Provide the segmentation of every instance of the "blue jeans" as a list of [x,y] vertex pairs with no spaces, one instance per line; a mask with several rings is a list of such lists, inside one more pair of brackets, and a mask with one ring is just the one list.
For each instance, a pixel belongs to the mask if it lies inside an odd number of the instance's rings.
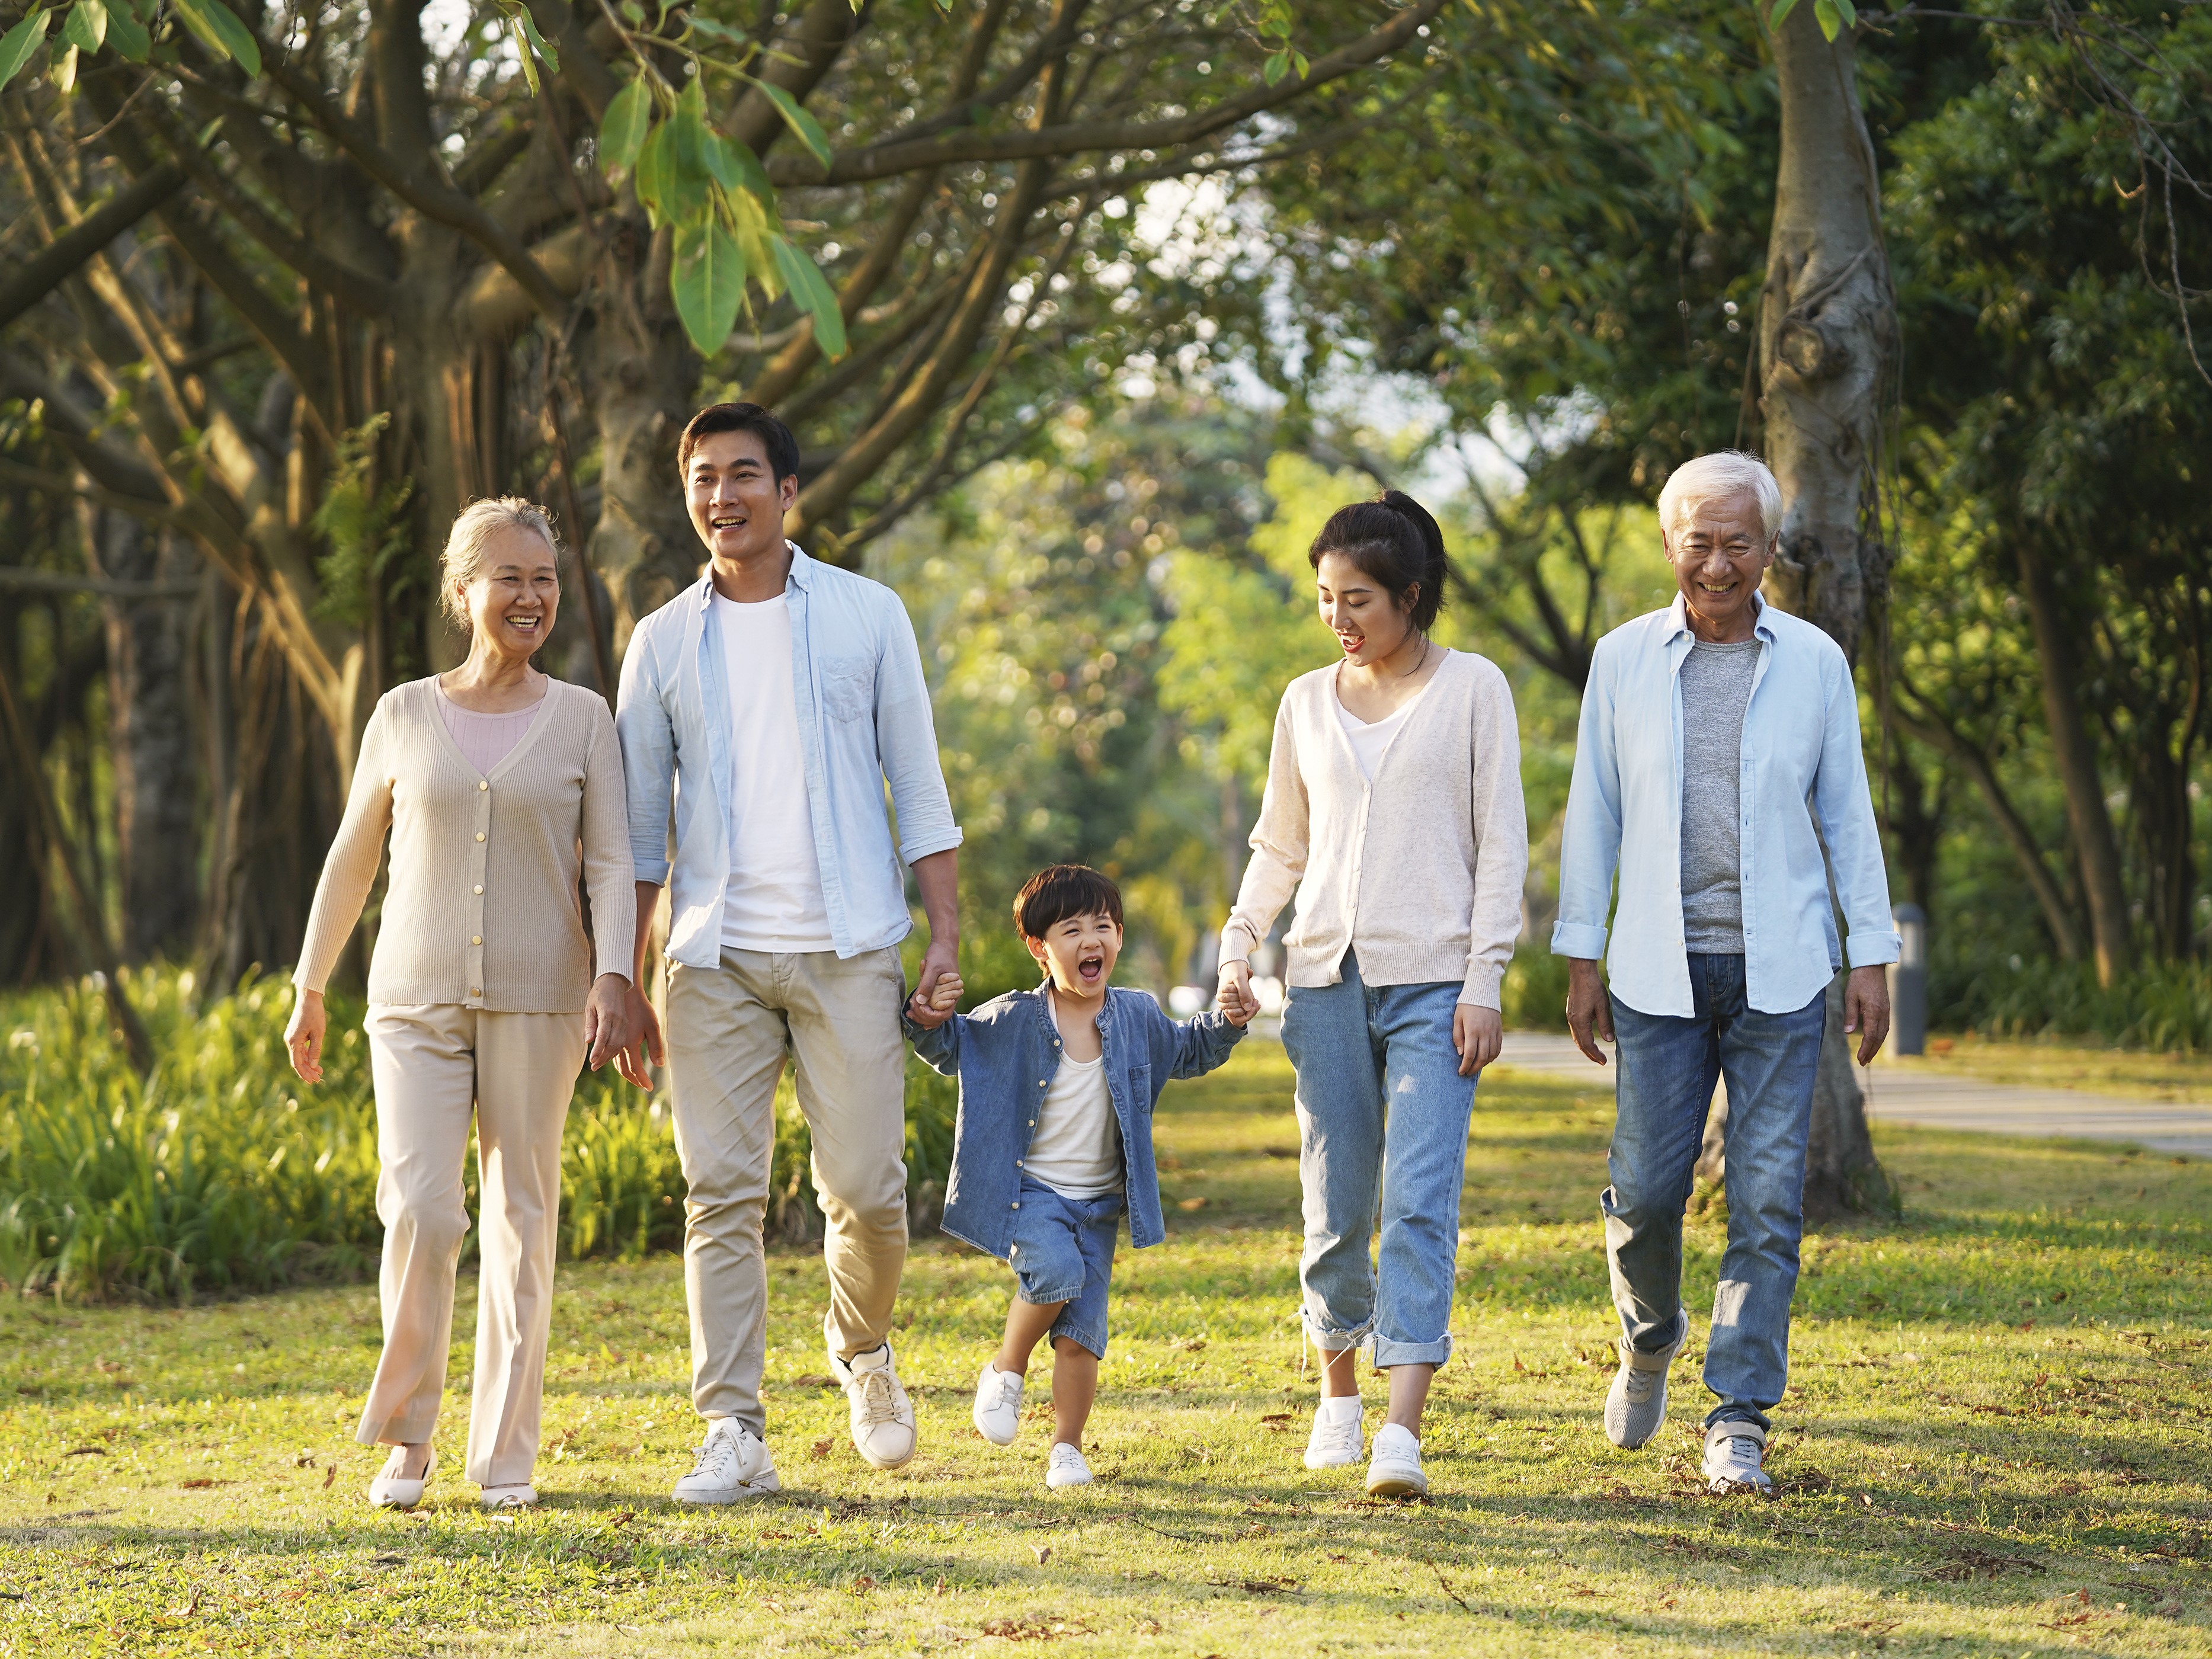
[[1020,1185],[1020,1209],[1008,1258],[1017,1274],[1018,1299],[1034,1305],[1065,1304],[1048,1334],[1051,1339],[1069,1338],[1103,1360],[1107,1346],[1109,1294],[1118,1224],[1124,1210],[1124,1196],[1118,1193],[1094,1199],[1069,1197],[1024,1176]]
[[1729,1237],[1716,1293],[1703,1380],[1721,1402],[1705,1421],[1749,1420],[1768,1427],[1765,1411],[1781,1401],[1786,1386],[1790,1310],[1799,1270],[1809,1115],[1824,1028],[1824,994],[1794,1012],[1768,1015],[1747,1007],[1743,956],[1691,953],[1688,961],[1694,1016],[1650,1016],[1613,1000],[1617,1046],[1617,1122],[1607,1162],[1611,1184],[1601,1198],[1613,1298],[1626,1340],[1641,1352],[1663,1350],[1687,1323],[1680,1302],[1683,1218],[1717,1078],[1726,1076],[1729,1102],[1725,1170]]
[[[1477,1079],[1460,1075],[1452,1039],[1458,981],[1370,987],[1362,982],[1353,952],[1346,951],[1338,985],[1290,989],[1283,1024],[1284,1044],[1295,1068],[1304,1235],[1300,1267],[1304,1317],[1316,1346],[1331,1353],[1371,1340],[1375,1366],[1444,1363],[1451,1351],[1449,1324],[1469,1120]],[[1380,1286],[1369,1249],[1380,1212]]]

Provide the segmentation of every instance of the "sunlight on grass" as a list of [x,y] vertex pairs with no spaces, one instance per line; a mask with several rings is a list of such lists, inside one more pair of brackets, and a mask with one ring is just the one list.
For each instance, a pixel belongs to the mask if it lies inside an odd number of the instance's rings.
[[[969,1393],[1004,1311],[1006,1270],[945,1239],[916,1242],[896,1340],[924,1436],[915,1464],[887,1476],[859,1463],[818,1344],[823,1280],[817,1255],[776,1253],[766,1398],[784,1496],[721,1513],[684,1513],[665,1499],[694,1439],[680,1264],[672,1257],[562,1267],[536,1514],[488,1519],[455,1475],[413,1516],[369,1512],[361,1497],[379,1456],[349,1437],[380,1335],[371,1286],[312,1289],[180,1310],[9,1303],[0,1333],[0,1654],[555,1654],[999,1650],[1005,1641],[1080,1639],[1079,1654],[1911,1652],[2202,1654],[2212,1642],[2208,1164],[2119,1149],[1878,1130],[1881,1154],[1906,1187],[1904,1221],[1832,1231],[1808,1244],[1790,1396],[1778,1415],[1774,1499],[1707,1498],[1696,1478],[1698,1342],[1674,1373],[1674,1417],[1647,1452],[1617,1454],[1598,1431],[1612,1329],[1595,1213],[1611,1100],[1500,1071],[1480,1093],[1462,1238],[1456,1357],[1440,1377],[1425,1444],[1434,1501],[1406,1506],[1365,1500],[1353,1472],[1318,1477],[1299,1464],[1316,1390],[1296,1326],[1296,1152],[1280,1048],[1252,1042],[1214,1079],[1169,1091],[1158,1129],[1170,1242],[1121,1257],[1112,1342],[1091,1436],[1097,1484],[1068,1497],[1043,1490],[1046,1372],[1034,1371],[1023,1440],[1001,1453],[968,1426]],[[1695,1222],[1687,1249],[1692,1305],[1709,1300],[1723,1235]],[[453,1397],[444,1423],[448,1469],[458,1464],[466,1399]],[[453,1376],[468,1376],[466,1285]]]

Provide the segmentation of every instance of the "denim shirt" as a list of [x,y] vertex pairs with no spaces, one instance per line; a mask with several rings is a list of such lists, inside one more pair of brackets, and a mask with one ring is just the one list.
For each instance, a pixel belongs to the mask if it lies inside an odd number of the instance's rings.
[[[930,1031],[904,1018],[916,1052],[930,1066],[960,1081],[958,1117],[942,1226],[947,1233],[1004,1260],[1010,1251],[1025,1159],[1041,1105],[1059,1066],[1062,1044],[1048,1001],[1041,989],[1008,993]],[[1103,1045],[1104,1072],[1122,1139],[1127,1212],[1133,1246],[1144,1249],[1165,1237],[1152,1140],[1152,1110],[1167,1081],[1203,1075],[1224,1061],[1244,1031],[1215,1012],[1175,1023],[1146,992],[1109,988],[1098,1022]]]
[[[881,583],[812,560],[793,544],[786,592],[792,627],[795,706],[823,897],[837,955],[844,958],[898,942],[912,929],[901,858],[908,864],[961,844],[938,758],[930,701],[912,623],[896,594]],[[636,624],[623,660],[616,720],[623,751],[633,860],[637,879],[671,885],[668,957],[690,968],[718,967],[734,827],[729,701],[717,629],[712,624],[712,577],[707,575]],[[897,814],[899,847],[894,851],[884,785]],[[672,791],[676,833],[672,872],[667,848]]]
[[[1897,961],[1901,943],[1890,914],[1885,865],[1865,773],[1856,686],[1843,652],[1823,630],[1755,599],[1754,635],[1763,642],[1741,729],[1739,793],[1741,902],[1747,1003],[1762,1013],[1795,1012],[1822,990],[1843,960],[1833,912],[1839,903],[1849,929],[1849,961],[1854,968]],[[1694,643],[1680,596],[1670,608],[1625,623],[1597,643],[1585,691],[1564,831],[1554,955],[1607,961],[1613,994],[1640,1013],[1686,1017],[1693,1015],[1680,887],[1684,730],[1678,670]],[[1620,902],[1607,951],[1616,865]]]

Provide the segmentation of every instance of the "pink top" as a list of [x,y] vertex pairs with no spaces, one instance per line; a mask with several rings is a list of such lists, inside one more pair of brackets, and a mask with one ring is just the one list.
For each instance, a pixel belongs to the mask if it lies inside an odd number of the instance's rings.
[[489,714],[469,710],[453,702],[434,678],[437,690],[437,704],[445,726],[465,759],[481,774],[487,776],[503,761],[526,733],[546,703],[545,699],[514,713]]

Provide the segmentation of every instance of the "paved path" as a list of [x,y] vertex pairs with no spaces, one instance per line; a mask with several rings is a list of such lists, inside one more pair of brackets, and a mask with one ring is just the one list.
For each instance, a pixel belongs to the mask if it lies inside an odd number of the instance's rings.
[[[2110,1097],[2077,1091],[1997,1085],[1967,1077],[1901,1071],[1880,1061],[1856,1073],[1875,1121],[1941,1128],[2039,1136],[2119,1140],[2166,1152],[2212,1158],[2212,1103],[2164,1103]],[[1610,1066],[1601,1070],[1590,1063],[1564,1034],[1509,1032],[1499,1064],[1610,1090],[1613,1073]]]

